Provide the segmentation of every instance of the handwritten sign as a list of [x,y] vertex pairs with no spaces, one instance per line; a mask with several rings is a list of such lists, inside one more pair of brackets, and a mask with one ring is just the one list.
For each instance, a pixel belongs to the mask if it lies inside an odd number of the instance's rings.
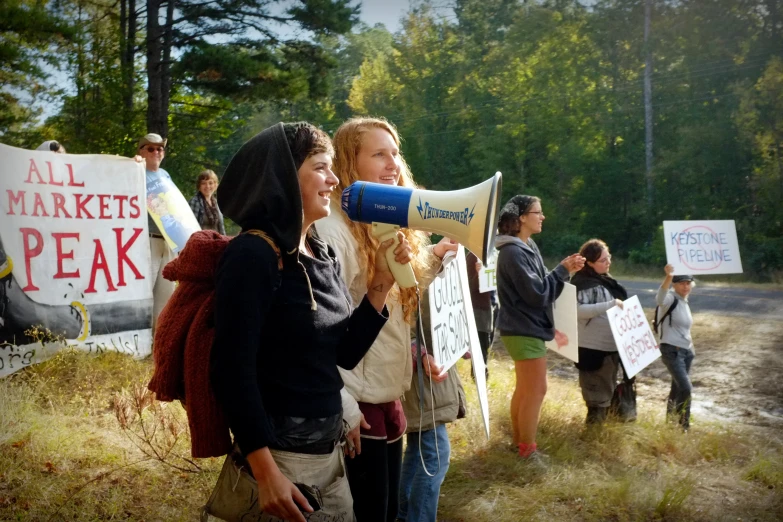
[[635,375],[661,356],[658,344],[648,323],[637,295],[625,300],[623,308],[616,306],[607,311],[607,315],[616,345],[625,370],[629,378]]
[[577,296],[576,287],[569,283],[565,283],[563,290],[561,294],[554,303],[553,308],[554,323],[556,330],[555,338],[551,341],[545,343],[547,348],[575,362],[578,362],[578,330],[577,307]]
[[428,291],[430,308],[433,350],[433,356],[438,364],[444,366],[444,371],[448,370],[466,352],[471,348],[471,337],[475,337],[475,346],[479,347],[467,279],[466,263],[463,248],[461,244],[454,260],[445,264],[444,268],[431,284]]
[[31,151],[0,145],[0,270],[0,378],[49,357],[64,343],[53,341],[52,336],[39,337],[28,333],[32,328],[47,329],[58,339],[85,351],[114,350],[142,357],[151,354],[152,291],[150,283],[150,251],[144,205],[145,183],[143,166],[130,159],[113,156],[56,154],[46,151]]
[[489,439],[489,411],[485,375],[485,362],[482,356],[470,295],[464,246],[459,245],[456,255],[449,253],[444,259],[444,268],[428,289],[429,298],[433,356],[438,364],[446,371],[452,366],[468,351],[470,352],[486,434]]
[[735,222],[731,220],[720,220],[718,221],[664,221],[663,225],[667,262],[675,267],[674,275],[716,274],[743,273],[735,226]]
[[497,288],[496,274],[497,250],[493,249],[489,257],[487,265],[481,267],[478,272],[479,278],[479,292],[484,293],[496,290]]

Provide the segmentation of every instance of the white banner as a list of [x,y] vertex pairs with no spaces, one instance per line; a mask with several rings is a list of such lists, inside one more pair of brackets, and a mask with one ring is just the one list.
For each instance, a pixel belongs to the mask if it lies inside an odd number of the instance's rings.
[[545,343],[547,348],[575,362],[578,362],[578,331],[577,308],[577,297],[576,286],[566,282],[562,292],[553,305],[554,324],[556,330],[554,339]]
[[456,255],[449,253],[444,259],[444,268],[428,288],[432,343],[432,354],[437,364],[442,365],[444,373],[459,360],[466,352],[470,350],[481,411],[487,436],[489,439],[489,410],[485,374],[485,362],[482,355],[470,295],[464,246],[459,245]]
[[622,309],[616,306],[606,311],[613,335],[621,360],[629,378],[635,375],[661,356],[658,344],[653,334],[637,296],[633,296],[625,301]]
[[492,291],[497,289],[496,272],[496,265],[498,252],[493,248],[491,252],[486,266],[482,265],[478,270],[479,280],[479,292],[484,293]]
[[41,336],[28,334],[31,328],[48,329],[52,335],[84,350],[113,349],[141,357],[151,354],[152,293],[150,283],[150,253],[145,206],[145,178],[143,165],[130,159],[114,156],[57,154],[47,151],[31,151],[0,145],[0,277],[0,378],[48,357],[57,343],[40,344]]
[[743,272],[735,226],[735,222],[731,220],[717,220],[713,221],[664,221],[663,225],[667,262],[675,267],[674,275],[722,274],[739,273]]

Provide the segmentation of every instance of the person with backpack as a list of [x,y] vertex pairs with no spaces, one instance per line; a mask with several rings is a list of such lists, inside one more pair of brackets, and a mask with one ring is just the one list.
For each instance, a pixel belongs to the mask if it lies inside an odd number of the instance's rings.
[[579,341],[578,356],[579,362],[575,364],[579,371],[579,384],[587,409],[586,424],[601,424],[605,421],[617,383],[617,372],[622,365],[606,312],[615,306],[623,307],[623,301],[628,298],[626,289],[609,274],[612,256],[606,243],[599,239],[591,239],[582,245],[579,252],[585,259],[585,265],[570,279],[577,291],[578,340]]
[[579,254],[574,254],[562,260],[554,270],[548,271],[532,235],[541,232],[545,218],[539,197],[518,194],[511,198],[500,211],[497,237],[494,246],[498,249],[497,270],[497,290],[500,303],[498,326],[503,343],[514,361],[516,383],[510,406],[514,443],[521,458],[543,468],[545,457],[536,445],[536,435],[542,405],[547,389],[546,342],[555,338],[553,305],[571,274],[583,268],[584,258]]
[[[377,246],[373,274],[355,308],[351,303],[334,250],[316,235],[312,223],[330,214],[330,197],[339,182],[332,170],[333,147],[327,134],[307,123],[278,124],[262,131],[242,146],[229,163],[216,197],[226,216],[242,227],[243,233],[228,243],[217,267],[214,312],[214,341],[211,353],[211,381],[217,401],[225,413],[236,442],[257,483],[258,505],[266,518],[291,521],[354,520],[352,500],[345,473],[343,450],[339,443],[343,435],[342,380],[337,366],[351,370],[363,358],[390,315],[384,304],[394,281],[384,256],[391,240]],[[394,250],[397,262],[410,262],[411,246],[400,233],[400,243]],[[358,438],[358,425],[347,438]]]
[[654,325],[660,336],[660,348],[662,360],[672,377],[671,389],[667,402],[667,418],[676,417],[683,430],[687,432],[690,427],[690,417],[692,386],[689,374],[694,356],[694,347],[691,334],[693,319],[688,301],[688,297],[695,283],[693,275],[681,275],[673,276],[674,266],[668,263],[664,269],[666,275],[656,295],[656,318]]

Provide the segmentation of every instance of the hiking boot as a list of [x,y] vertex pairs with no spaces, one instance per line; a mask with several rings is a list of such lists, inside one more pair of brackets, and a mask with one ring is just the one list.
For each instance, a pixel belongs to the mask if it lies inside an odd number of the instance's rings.
[[588,425],[599,425],[604,423],[607,417],[608,411],[608,407],[600,407],[588,406],[587,416],[585,422]]

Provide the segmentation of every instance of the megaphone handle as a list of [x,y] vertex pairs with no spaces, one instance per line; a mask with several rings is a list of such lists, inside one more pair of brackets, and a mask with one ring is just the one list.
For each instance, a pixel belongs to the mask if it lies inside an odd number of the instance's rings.
[[391,272],[400,288],[411,288],[417,285],[414,272],[410,263],[402,264],[396,261],[394,251],[399,244],[399,239],[396,234],[400,227],[397,225],[382,223],[372,223],[373,235],[382,243],[392,238],[394,242],[386,251],[386,259]]

